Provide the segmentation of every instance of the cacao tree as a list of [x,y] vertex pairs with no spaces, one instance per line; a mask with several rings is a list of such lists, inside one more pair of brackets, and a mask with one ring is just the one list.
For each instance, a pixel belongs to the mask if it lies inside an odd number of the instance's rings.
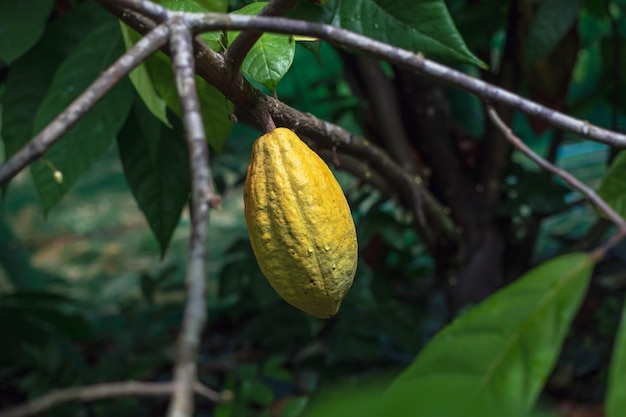
[[[145,310],[118,303],[113,316],[77,303],[62,291],[75,291],[76,285],[33,267],[11,232],[12,216],[0,221],[0,259],[8,284],[0,299],[0,315],[6,339],[2,415],[34,415],[67,403],[79,403],[59,411],[64,415],[148,414],[237,416],[258,415],[524,416],[557,415],[547,401],[570,387],[559,383],[559,359],[568,356],[567,338],[576,339],[577,324],[597,320],[599,294],[615,303],[609,322],[610,343],[601,348],[604,414],[618,417],[625,407],[624,378],[625,333],[619,322],[623,300],[621,239],[626,235],[623,114],[621,50],[624,5],[622,1],[494,0],[278,0],[255,2],[216,0],[161,1],[135,0],[36,0],[0,3],[0,74],[4,160],[0,173],[5,201],[21,191],[27,170],[44,216],[52,222],[102,160],[114,159],[158,247],[151,251],[153,264],[177,254],[182,261],[176,291],[166,288],[177,268],[132,272]],[[327,320],[310,317],[281,301],[261,275],[244,229],[242,191],[253,140],[277,127],[290,128],[332,167],[347,197],[356,226],[360,256],[354,285],[336,316]],[[343,377],[365,376],[369,382],[354,388],[328,377],[335,366]],[[116,357],[107,355],[107,336],[117,352],[126,342],[121,369],[111,369]],[[295,189],[286,203],[297,212],[305,207]],[[133,405],[90,402],[128,396]],[[185,251],[175,244],[177,231],[185,231]],[[61,369],[91,368],[61,379]],[[176,292],[178,303],[164,308],[163,299]],[[161,398],[155,406],[134,398],[146,396]],[[289,394],[281,394],[277,381],[288,380]],[[312,172],[289,165],[293,177]],[[224,358],[231,348],[236,350],[235,365]],[[303,382],[312,373],[322,381]],[[293,237],[295,230],[273,229]],[[94,289],[93,300],[105,295]]]

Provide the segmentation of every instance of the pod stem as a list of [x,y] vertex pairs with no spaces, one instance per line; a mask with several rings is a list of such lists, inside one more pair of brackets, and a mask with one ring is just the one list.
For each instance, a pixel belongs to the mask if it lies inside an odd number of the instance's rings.
[[267,108],[260,101],[257,106],[258,112],[254,112],[257,114],[257,119],[261,127],[265,133],[271,132],[276,129],[276,125],[270,113]]

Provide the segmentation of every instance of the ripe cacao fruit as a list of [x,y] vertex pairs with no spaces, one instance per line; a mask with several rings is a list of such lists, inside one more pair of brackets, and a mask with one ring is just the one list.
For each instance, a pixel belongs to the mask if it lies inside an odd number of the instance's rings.
[[245,214],[251,245],[261,271],[278,294],[290,304],[318,318],[329,318],[336,314],[353,281],[356,270],[358,255],[356,232],[349,206],[340,186],[325,162],[290,130],[285,128],[277,128],[257,139],[253,146],[251,161],[248,168],[244,191]]

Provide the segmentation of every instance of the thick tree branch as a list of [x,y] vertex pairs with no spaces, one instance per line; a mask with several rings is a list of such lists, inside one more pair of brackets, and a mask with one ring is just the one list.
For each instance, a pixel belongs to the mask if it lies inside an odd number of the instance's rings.
[[8,181],[32,162],[39,158],[71,128],[89,110],[127,74],[163,45],[167,40],[169,29],[165,26],[158,26],[151,31],[129,50],[124,54],[96,80],[60,114],[23,148],[14,155],[4,164],[0,168],[0,187],[6,185]]
[[170,48],[172,52],[172,64],[177,92],[181,101],[185,134],[188,144],[192,177],[192,195],[191,204],[192,222],[186,278],[187,288],[187,300],[183,320],[182,329],[177,342],[177,353],[174,374],[175,389],[168,413],[169,417],[181,417],[193,415],[194,408],[193,395],[193,383],[196,379],[197,367],[196,363],[202,331],[206,320],[206,256],[208,213],[209,207],[220,203],[212,187],[206,138],[195,81],[194,59],[191,35],[181,18],[175,17],[169,23],[171,30]]
[[[37,415],[64,404],[79,402],[88,402],[112,398],[117,398],[130,396],[143,397],[158,397],[170,395],[174,390],[175,386],[174,382],[145,382],[130,381],[126,382],[107,383],[88,386],[76,387],[53,391],[41,397],[21,405],[0,411],[1,417],[28,417]],[[219,393],[195,381],[192,386],[195,393],[213,402],[221,402],[229,399],[230,395],[226,393]]]
[[[225,53],[225,59],[227,63],[233,71],[237,71],[241,65],[245,57],[249,51],[261,36],[263,32],[259,31],[245,31],[240,33],[230,46],[228,48]],[[280,16],[284,14],[294,7],[298,0],[273,0],[257,15],[262,16]]]
[[406,50],[342,29],[331,26],[283,18],[236,15],[226,15],[214,13],[197,14],[183,13],[186,23],[196,32],[223,30],[260,30],[278,33],[311,36],[376,57],[397,65],[406,67],[446,84],[462,89],[490,102],[505,104],[544,121],[553,126],[593,140],[626,149],[626,135],[604,129],[554,110],[500,88],[428,59],[421,54]]
[[421,54],[406,50],[342,29],[331,26],[283,18],[213,13],[192,13],[170,12],[163,13],[159,7],[152,9],[147,6],[150,2],[143,0],[98,0],[110,7],[124,7],[142,13],[150,11],[154,20],[160,20],[169,16],[182,16],[188,26],[197,33],[224,30],[247,30],[311,36],[379,58],[394,64],[406,67],[444,83],[460,88],[488,101],[507,105],[546,122],[551,125],[564,130],[593,140],[626,149],[626,135],[604,129],[554,110],[446,66],[427,59]]
[[525,155],[540,167],[551,174],[561,179],[573,189],[579,192],[583,195],[612,222],[618,227],[618,233],[611,238],[606,244],[594,251],[594,255],[601,257],[609,249],[626,235],[626,220],[618,213],[592,189],[567,172],[559,168],[534,152],[518,137],[512,131],[502,120],[492,106],[488,104],[487,111],[488,116],[501,131],[508,142]]

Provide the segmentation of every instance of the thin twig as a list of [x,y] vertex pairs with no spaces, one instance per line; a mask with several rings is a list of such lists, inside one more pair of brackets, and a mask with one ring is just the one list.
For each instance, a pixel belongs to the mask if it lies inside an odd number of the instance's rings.
[[[148,382],[128,381],[126,382],[108,383],[57,390],[21,405],[6,409],[0,411],[0,417],[30,417],[67,403],[88,402],[111,398],[115,398],[131,396],[140,397],[156,397],[170,395],[174,390],[174,382]],[[193,385],[194,392],[203,397],[213,402],[220,402],[228,399],[232,396],[227,392],[222,394],[196,381]]]
[[[241,65],[247,54],[257,41],[262,35],[262,32],[258,31],[244,31],[239,34],[225,52],[225,59],[227,63],[233,71],[237,71]],[[258,16],[281,16],[295,6],[298,0],[273,0],[259,12]]]
[[612,222],[618,227],[618,233],[615,235],[604,245],[592,252],[593,256],[600,257],[626,235],[626,220],[619,214],[603,199],[592,189],[583,183],[566,171],[559,168],[540,156],[529,148],[520,138],[515,135],[509,127],[505,124],[491,105],[487,105],[487,113],[491,120],[500,130],[508,142],[525,155],[540,167],[551,174],[561,179],[573,189],[581,193],[599,210]]
[[193,51],[191,34],[181,18],[175,17],[169,23],[171,30],[170,48],[172,53],[172,62],[175,81],[183,112],[183,121],[189,150],[192,179],[192,199],[191,204],[192,222],[186,278],[187,286],[187,298],[181,332],[177,341],[177,353],[174,374],[175,389],[167,416],[178,417],[192,416],[194,409],[192,390],[193,383],[196,379],[197,369],[196,363],[202,331],[206,321],[206,287],[205,283],[208,212],[210,206],[215,205],[218,200],[212,187],[207,145],[194,76],[195,72]]
[[115,62],[60,114],[51,122],[34,138],[24,147],[10,158],[4,165],[0,166],[0,187],[6,185],[10,179],[16,175],[29,164],[40,157],[62,137],[69,129],[128,73],[167,42],[169,30],[166,26],[157,26]]
[[241,30],[246,29],[317,37],[337,45],[349,48],[415,71],[439,81],[469,92],[487,101],[505,104],[537,118],[544,120],[551,125],[593,140],[626,149],[626,135],[604,129],[554,110],[493,85],[426,58],[421,54],[400,48],[342,29],[327,25],[283,18],[240,15],[227,15],[215,13],[196,14],[182,13],[187,24],[196,32],[223,30]]
[[[598,127],[586,121],[580,120],[549,108],[498,87],[426,58],[422,54],[396,47],[350,31],[328,25],[284,18],[216,13],[203,13],[169,12],[166,16],[182,16],[187,26],[196,33],[224,30],[249,30],[317,37],[339,46],[346,47],[398,65],[406,67],[442,82],[469,92],[487,101],[505,104],[544,121],[551,125],[593,140],[626,149],[626,135]],[[123,6],[140,13],[145,12],[147,0],[97,0],[110,6],[119,1]]]

